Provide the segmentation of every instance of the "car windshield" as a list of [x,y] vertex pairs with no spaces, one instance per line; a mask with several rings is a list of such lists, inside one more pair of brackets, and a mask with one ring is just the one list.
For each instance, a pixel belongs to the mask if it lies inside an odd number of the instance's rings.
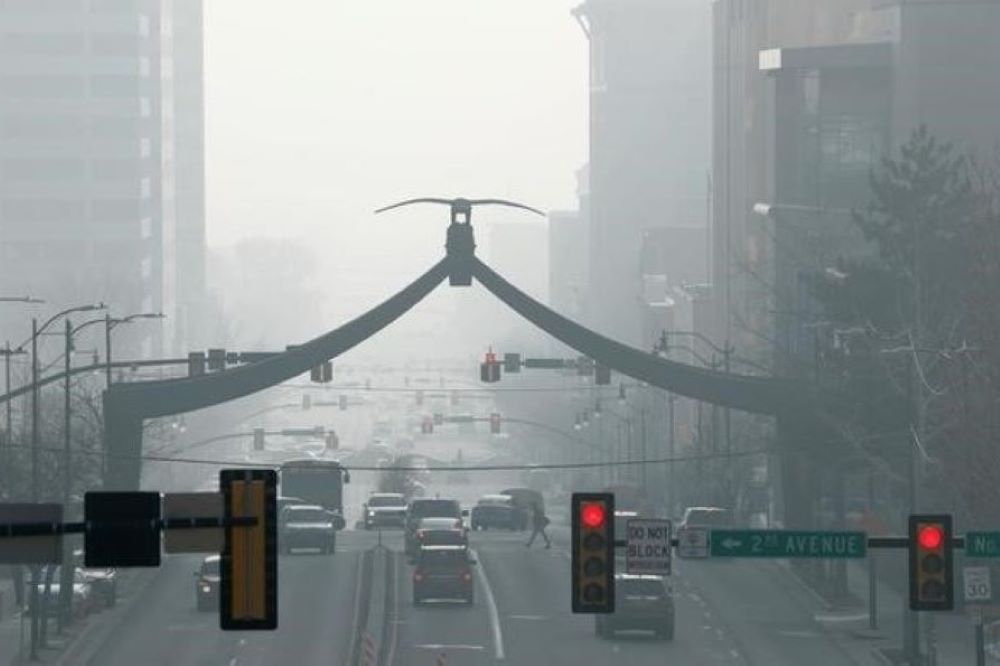
[[425,518],[420,521],[419,528],[423,530],[440,530],[457,529],[461,527],[460,523],[458,519],[450,518]]
[[402,496],[374,496],[369,498],[368,505],[370,507],[398,507],[407,505]]
[[330,515],[321,509],[292,507],[286,510],[286,522],[330,522]]
[[689,511],[685,523],[692,526],[711,527],[727,527],[731,524],[729,512],[724,510],[702,510],[697,509]]
[[419,557],[419,565],[427,567],[456,567],[468,564],[468,555],[466,550],[462,549],[441,549],[425,548],[421,550]]
[[460,517],[461,513],[457,503],[453,500],[422,500],[424,501],[415,502],[410,505],[409,515],[413,518],[419,519],[430,516],[439,517]]

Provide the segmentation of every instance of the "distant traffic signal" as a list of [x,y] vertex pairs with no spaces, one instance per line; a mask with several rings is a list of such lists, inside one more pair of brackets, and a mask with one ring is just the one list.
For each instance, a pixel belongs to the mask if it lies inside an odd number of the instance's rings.
[[195,377],[204,375],[206,370],[206,357],[204,352],[190,352],[188,355],[188,377]]
[[326,434],[326,438],[325,443],[327,450],[335,450],[339,448],[339,438],[334,430],[330,429]]
[[225,518],[255,518],[256,524],[252,526],[230,526],[225,529],[225,546],[221,557],[220,604],[220,625],[223,630],[276,630],[278,617],[277,570],[277,476],[274,470],[248,470],[229,469],[220,471],[220,489],[223,495]]
[[500,434],[501,430],[501,415],[498,413],[491,413],[490,418],[490,430],[491,434]]
[[508,373],[519,373],[521,366],[521,357],[519,353],[504,353],[503,372]]
[[421,430],[422,434],[432,434],[434,427],[434,419],[430,417],[426,416],[422,419],[421,426]]
[[609,367],[599,363],[595,367],[595,385],[609,385],[611,382],[611,371]]
[[480,365],[480,377],[482,382],[487,383],[495,383],[500,381],[501,375],[501,367],[496,358],[496,354],[491,350],[486,353],[485,361]]
[[941,611],[954,609],[952,538],[952,524],[950,515],[910,515],[908,522],[909,580],[909,598],[911,610],[924,611],[936,610]]
[[613,613],[615,608],[614,571],[615,567],[614,498],[613,493],[573,493],[571,501],[572,528],[571,537],[572,560],[571,565],[572,613]]
[[253,450],[258,451],[264,450],[265,446],[265,432],[263,428],[254,428],[253,433]]
[[347,409],[348,403],[347,397],[344,393],[338,396],[338,406],[341,411],[345,411]]
[[317,366],[314,366],[310,371],[310,378],[313,383],[328,383],[332,381],[332,361],[327,361]]
[[225,349],[218,348],[208,349],[207,362],[208,370],[213,371],[220,371],[225,370],[227,357]]
[[415,401],[417,406],[422,406],[424,401],[424,394],[423,390],[417,390],[415,396]]
[[307,393],[302,395],[302,410],[309,410],[311,407],[311,396]]

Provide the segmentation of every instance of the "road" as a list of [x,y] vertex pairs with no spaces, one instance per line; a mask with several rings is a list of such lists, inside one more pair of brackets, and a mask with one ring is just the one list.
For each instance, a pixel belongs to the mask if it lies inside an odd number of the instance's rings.
[[[553,549],[525,548],[525,534],[493,531],[471,535],[476,559],[476,603],[471,607],[444,604],[415,607],[411,601],[410,567],[403,561],[401,533],[384,531],[381,542],[390,549],[397,574],[393,607],[391,664],[401,666],[438,664],[461,665],[503,664],[561,666],[600,664],[662,664],[760,666],[815,664],[825,666],[856,664],[815,619],[817,605],[777,562],[741,561],[676,561],[672,579],[676,609],[675,640],[663,642],[641,634],[620,634],[609,640],[595,637],[592,618],[570,614],[568,528],[559,522],[560,506],[551,506]],[[217,615],[194,610],[194,574],[200,559],[196,556],[169,556],[149,586],[133,601],[134,605],[86,663],[95,666],[253,665],[278,664],[347,664],[353,641],[357,641],[355,622],[362,556],[377,542],[377,534],[348,528],[338,538],[338,552],[332,557],[305,553],[281,557],[279,568],[279,629],[274,632],[221,632]],[[429,492],[471,504],[479,495],[515,484],[510,476],[482,474],[463,483],[441,472],[430,475]],[[373,474],[358,473],[344,490],[349,527],[360,517],[360,506],[376,479]],[[216,475],[215,466],[198,466],[172,478],[194,487],[205,486]],[[455,444],[427,441],[416,446],[422,453],[447,460]],[[362,442],[368,423],[337,424],[345,441]],[[205,458],[243,456],[247,449],[223,444],[203,450]],[[463,447],[469,462],[492,454],[481,441]],[[277,440],[267,447],[285,445]]]
[[[679,562],[675,582],[677,624],[675,641],[665,642],[641,635],[620,635],[609,641],[595,637],[592,618],[569,614],[568,553],[559,542],[550,550],[525,547],[522,534],[490,532],[472,535],[478,563],[475,604],[472,608],[442,604],[416,608],[411,604],[409,568],[398,554],[397,616],[393,663],[402,666],[432,664],[443,653],[447,665],[513,664],[578,665],[585,664],[820,664],[825,666],[855,663],[836,647],[786,586],[791,584],[777,566],[751,562]],[[346,664],[352,637],[360,555],[375,544],[376,534],[349,530],[342,532],[336,556],[302,553],[280,559],[280,628],[272,633],[231,633],[219,631],[217,615],[194,610],[195,556],[171,556],[129,614],[88,663],[110,666],[203,664],[241,666],[290,663],[308,665]],[[401,551],[400,534],[386,532],[383,541],[391,550]]]

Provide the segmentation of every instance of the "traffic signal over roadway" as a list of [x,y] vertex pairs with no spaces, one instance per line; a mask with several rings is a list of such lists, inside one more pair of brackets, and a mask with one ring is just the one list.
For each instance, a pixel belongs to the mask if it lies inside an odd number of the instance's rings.
[[571,503],[572,527],[571,531],[572,613],[613,613],[615,609],[615,566],[614,495],[610,493],[573,493]]
[[952,534],[952,521],[950,515],[931,515],[919,514],[910,516],[908,521],[909,579],[909,593],[910,609],[920,611],[937,611],[952,610],[954,606]]

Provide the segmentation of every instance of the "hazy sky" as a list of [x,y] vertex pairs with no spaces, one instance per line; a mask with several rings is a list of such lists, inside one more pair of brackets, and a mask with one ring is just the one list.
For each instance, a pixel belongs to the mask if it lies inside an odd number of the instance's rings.
[[[320,232],[340,261],[408,255],[402,264],[420,267],[441,251],[444,211],[374,218],[371,209],[413,195],[509,196],[548,210],[574,204],[575,170],[587,159],[586,39],[570,13],[577,0],[207,0],[205,4],[208,225],[209,245],[224,245],[250,235],[302,236]],[[393,247],[377,247],[394,239]]]

